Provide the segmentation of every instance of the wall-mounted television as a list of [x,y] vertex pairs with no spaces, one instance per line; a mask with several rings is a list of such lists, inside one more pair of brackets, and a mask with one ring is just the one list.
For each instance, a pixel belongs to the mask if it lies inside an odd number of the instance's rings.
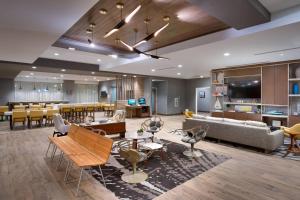
[[130,106],[136,105],[136,99],[128,99],[128,105],[132,105]]
[[101,90],[100,95],[102,98],[106,98],[107,96],[107,92],[106,91],[102,91]]
[[146,103],[146,99],[142,97],[143,98],[139,98],[138,101],[138,103],[141,105],[145,105]]
[[228,80],[228,96],[229,98],[242,99],[260,99],[261,97],[261,83],[260,78],[256,77],[252,77],[254,78],[240,79],[232,79]]

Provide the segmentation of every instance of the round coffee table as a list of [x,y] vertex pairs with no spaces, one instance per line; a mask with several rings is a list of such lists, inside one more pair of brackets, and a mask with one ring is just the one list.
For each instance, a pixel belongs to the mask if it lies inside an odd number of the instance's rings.
[[145,139],[153,137],[153,134],[148,132],[142,132],[144,133],[140,135],[136,132],[126,132],[125,134],[125,138],[128,139],[132,139],[133,141],[132,147],[133,149],[137,149],[137,141],[141,139]]

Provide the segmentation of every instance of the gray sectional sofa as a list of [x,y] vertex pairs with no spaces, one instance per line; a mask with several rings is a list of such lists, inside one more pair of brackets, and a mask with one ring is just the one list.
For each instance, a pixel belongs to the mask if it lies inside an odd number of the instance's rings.
[[267,152],[273,151],[283,144],[284,138],[283,131],[279,130],[271,132],[268,126],[262,122],[248,121],[236,120],[224,118],[207,117],[195,115],[194,114],[193,118],[186,119],[183,123],[183,129],[189,129],[199,125],[209,124],[209,129],[207,133],[207,137],[213,138],[217,139],[236,143],[250,146],[263,149]]

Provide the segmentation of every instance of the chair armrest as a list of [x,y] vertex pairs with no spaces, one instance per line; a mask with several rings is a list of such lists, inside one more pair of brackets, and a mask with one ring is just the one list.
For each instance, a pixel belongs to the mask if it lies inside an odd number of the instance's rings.
[[274,150],[280,146],[284,143],[284,134],[283,130],[277,130],[272,132],[268,135],[267,139],[266,150]]

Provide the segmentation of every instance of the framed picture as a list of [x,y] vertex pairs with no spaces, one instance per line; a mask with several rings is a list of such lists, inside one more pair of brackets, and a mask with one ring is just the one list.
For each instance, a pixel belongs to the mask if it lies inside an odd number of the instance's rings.
[[205,98],[205,91],[199,91],[199,98]]

